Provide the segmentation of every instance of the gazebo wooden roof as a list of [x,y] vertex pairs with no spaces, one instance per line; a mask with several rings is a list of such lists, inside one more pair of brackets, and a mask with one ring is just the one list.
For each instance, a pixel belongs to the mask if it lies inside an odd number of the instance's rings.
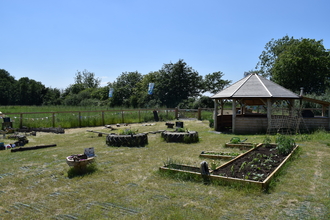
[[216,94],[210,97],[213,99],[239,99],[244,100],[245,104],[254,105],[261,105],[265,104],[264,100],[268,98],[275,99],[299,99],[300,96],[281,86],[263,77],[253,73],[235,83]]

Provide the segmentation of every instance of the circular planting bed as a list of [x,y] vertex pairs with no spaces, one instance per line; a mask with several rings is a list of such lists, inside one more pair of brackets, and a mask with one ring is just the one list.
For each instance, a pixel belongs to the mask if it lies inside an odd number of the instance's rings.
[[191,143],[195,143],[199,141],[198,132],[194,131],[184,132],[179,132],[167,131],[163,131],[161,135],[163,139],[167,142],[176,142]]
[[110,146],[114,146],[118,147],[122,146],[131,147],[143,147],[148,144],[148,134],[146,133],[138,133],[140,134],[125,135],[109,134],[106,139],[106,144]]

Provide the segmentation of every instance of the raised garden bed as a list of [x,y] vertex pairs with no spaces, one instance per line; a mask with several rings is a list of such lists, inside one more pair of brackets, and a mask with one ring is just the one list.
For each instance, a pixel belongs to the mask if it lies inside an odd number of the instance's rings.
[[231,138],[230,142],[225,144],[225,147],[237,147],[241,149],[243,149],[255,147],[255,144],[251,143],[244,142],[248,139],[241,140],[239,137],[234,137],[232,138]]
[[240,153],[232,153],[222,152],[206,151],[202,151],[200,155],[198,156],[202,157],[214,159],[231,159],[236,157],[240,155]]
[[165,131],[161,133],[161,137],[167,142],[176,142],[191,143],[195,143],[199,141],[198,132],[194,131],[185,132],[171,131]]
[[[255,148],[251,149],[245,153],[235,158],[215,169],[210,171],[210,175],[206,176],[212,181],[221,182],[225,184],[230,184],[235,183],[243,185],[252,185],[262,189],[267,189],[271,180],[272,180],[283,166],[292,156],[296,151],[299,146],[295,145],[292,151],[288,155],[284,156],[279,154],[276,148],[276,145],[270,145],[266,147],[262,144],[260,144]],[[176,168],[172,168],[174,164],[161,167],[160,168],[161,171],[171,171],[187,173],[197,176],[202,176],[200,172],[196,171],[188,171],[185,169],[180,168],[178,164]]]
[[106,144],[109,146],[113,146],[118,147],[122,146],[129,147],[143,147],[148,144],[148,134],[146,133],[138,133],[140,134],[123,135],[113,134],[109,134],[106,138]]

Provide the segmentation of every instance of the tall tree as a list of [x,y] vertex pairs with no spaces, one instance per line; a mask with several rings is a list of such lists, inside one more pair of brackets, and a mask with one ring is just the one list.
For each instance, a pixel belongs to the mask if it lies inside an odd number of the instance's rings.
[[136,100],[132,100],[132,98],[130,98],[137,94],[136,86],[142,79],[142,74],[138,73],[140,72],[134,71],[136,72],[124,72],[116,79],[118,80],[112,83],[109,83],[109,87],[114,89],[113,97],[111,99],[111,105],[114,106],[124,106],[128,107],[131,106],[136,105]]
[[60,105],[61,103],[61,91],[59,89],[55,88],[51,88],[47,87],[45,91],[45,95],[43,99],[43,105]]
[[15,85],[16,91],[16,103],[20,105],[40,105],[43,103],[43,99],[47,91],[46,90],[45,86],[39,82],[36,81],[27,77],[21,77],[16,83],[16,87]]
[[157,84],[155,87],[155,95],[157,95],[162,103],[168,107],[176,107],[182,101],[191,97],[195,97],[199,95],[202,90],[203,84],[202,76],[199,75],[197,71],[194,70],[190,67],[181,59],[176,63],[164,64],[161,70],[159,70],[160,75],[156,82]]
[[2,69],[0,69],[0,105],[6,105],[15,104],[14,94],[14,90],[16,81],[13,76],[10,75],[6,70]]
[[302,38],[298,40],[291,38],[285,37],[278,41],[272,41],[268,44],[272,49],[262,52],[261,61],[264,65],[264,69],[273,81],[295,92],[299,91],[303,86],[306,93],[311,93],[320,94],[324,93],[329,84],[330,70],[330,57],[328,52],[326,52],[321,40],[317,41],[313,39],[306,39]]
[[[156,95],[159,87],[160,81],[158,81],[160,77],[160,73],[156,71],[155,72],[151,72],[143,76],[143,78],[140,82],[136,84],[136,87],[137,93],[136,93],[138,105],[140,107],[147,107],[145,108],[152,107],[159,107],[161,104],[158,95]],[[148,94],[148,91],[149,83],[154,83],[155,85],[153,92],[153,94]]]
[[224,80],[221,78],[225,75],[220,71],[216,72],[214,72],[210,74],[205,75],[204,83],[204,87],[203,92],[210,92],[210,93],[214,94],[222,90],[232,82],[229,80]]
[[75,76],[75,84],[82,85],[85,89],[88,88],[96,88],[100,86],[101,80],[98,78],[94,76],[96,75],[92,72],[90,72],[85,69],[85,70],[81,71],[83,72],[77,71],[77,72]]
[[278,57],[282,52],[286,50],[287,47],[292,44],[298,40],[293,38],[286,35],[282,38],[277,40],[273,39],[270,41],[265,45],[265,49],[261,54],[259,57],[259,61],[257,64],[256,68],[259,73],[265,77],[270,77],[271,79],[272,73],[272,68]]
[[311,93],[320,94],[324,93],[329,84],[330,70],[330,57],[323,46],[322,41],[318,41],[310,39],[303,39],[287,47],[287,49],[280,54],[273,67],[272,76],[274,81],[283,86],[297,92],[303,87],[306,93]]

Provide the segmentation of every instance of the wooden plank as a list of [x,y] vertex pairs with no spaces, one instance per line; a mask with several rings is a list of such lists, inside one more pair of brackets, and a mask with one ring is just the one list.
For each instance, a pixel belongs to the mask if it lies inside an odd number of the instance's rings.
[[42,149],[43,148],[53,147],[57,146],[56,144],[53,144],[49,145],[42,145],[30,147],[25,147],[13,148],[12,147],[11,152],[23,151],[30,150]]

